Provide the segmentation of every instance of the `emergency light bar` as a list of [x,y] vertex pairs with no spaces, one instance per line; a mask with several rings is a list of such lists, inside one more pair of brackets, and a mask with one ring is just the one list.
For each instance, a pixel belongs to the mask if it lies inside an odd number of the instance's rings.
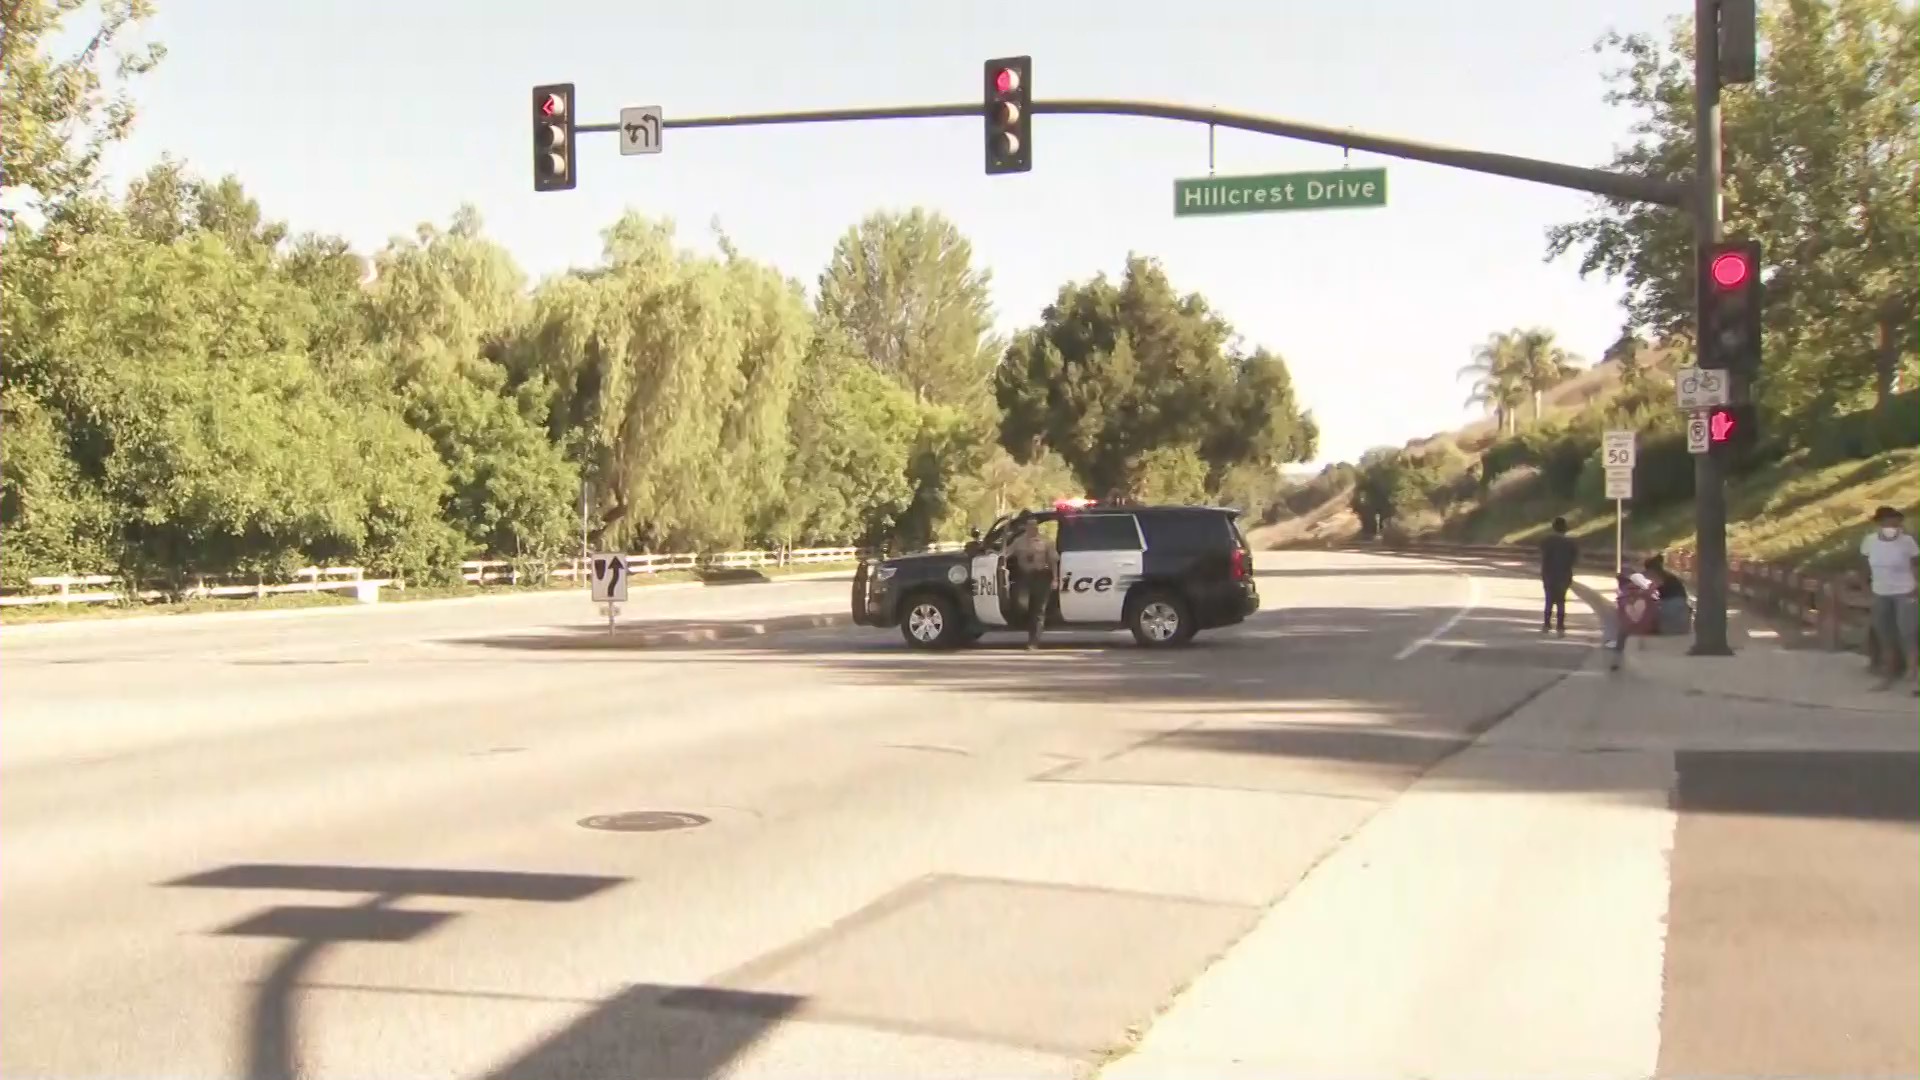
[[1078,510],[1097,505],[1096,500],[1082,497],[1075,497],[1055,500],[1054,505],[1055,510]]

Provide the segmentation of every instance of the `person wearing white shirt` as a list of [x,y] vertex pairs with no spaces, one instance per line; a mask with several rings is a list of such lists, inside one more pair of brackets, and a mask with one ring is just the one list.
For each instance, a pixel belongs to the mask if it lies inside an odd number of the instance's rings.
[[[1868,566],[1872,599],[1872,623],[1881,649],[1891,652],[1897,648],[1904,657],[1906,674],[1915,680],[1914,694],[1920,697],[1920,575],[1916,575],[1916,560],[1920,560],[1920,543],[1904,529],[1904,517],[1898,509],[1884,505],[1873,513],[1875,529],[1862,540],[1860,551]],[[1884,676],[1879,689],[1891,689],[1896,677],[1890,673]]]

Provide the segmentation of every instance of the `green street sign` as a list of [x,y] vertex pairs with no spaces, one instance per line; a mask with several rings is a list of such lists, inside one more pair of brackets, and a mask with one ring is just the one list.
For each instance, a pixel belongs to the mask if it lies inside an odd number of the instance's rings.
[[1385,168],[1370,168],[1247,176],[1176,179],[1174,191],[1174,213],[1175,217],[1284,211],[1385,207],[1387,192]]

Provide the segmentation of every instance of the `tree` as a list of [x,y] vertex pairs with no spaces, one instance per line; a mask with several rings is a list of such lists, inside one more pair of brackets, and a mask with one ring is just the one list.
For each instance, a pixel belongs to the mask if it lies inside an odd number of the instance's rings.
[[1457,377],[1473,376],[1474,380],[1468,401],[1469,405],[1483,406],[1494,413],[1496,426],[1505,435],[1513,431],[1513,419],[1520,403],[1524,398],[1527,383],[1525,369],[1513,332],[1499,332],[1490,335],[1479,345],[1474,348],[1471,362],[1460,369]]
[[[68,16],[89,6],[84,0],[6,0],[0,12],[0,132],[0,193],[16,196],[24,191],[27,203],[41,210],[86,192],[94,185],[104,149],[130,132],[134,114],[131,99],[119,83],[152,69],[165,54],[158,44],[118,53],[115,45],[153,14],[150,0],[101,0],[92,32],[69,36]],[[11,233],[17,210],[0,203],[0,233]],[[53,52],[61,41],[79,39],[76,51],[62,56]]]
[[815,338],[792,399],[789,420],[793,451],[788,459],[779,535],[792,541],[873,544],[894,533],[915,496],[908,469],[919,432],[920,410],[912,394],[868,363],[851,342],[825,329]]
[[1310,458],[1317,449],[1317,427],[1298,406],[1283,359],[1262,350],[1242,352],[1230,326],[1197,294],[1178,295],[1157,263],[1134,256],[1118,284],[1105,276],[1064,286],[1037,325],[1017,334],[996,376],[996,397],[1002,409],[1000,441],[1018,460],[1032,460],[1048,448],[1068,462],[1088,492],[1102,498],[1128,495],[1143,462],[1172,460],[1151,452],[1164,448],[1188,447],[1205,466],[1205,487],[1215,490],[1229,468],[1241,464],[1273,465]]
[[[523,276],[506,251],[485,238],[477,211],[462,206],[446,231],[422,224],[411,240],[395,239],[375,258],[376,280],[363,294],[363,326],[375,360],[360,372],[375,381],[364,389],[399,404],[407,423],[430,438],[448,476],[443,517],[461,533],[467,555],[500,554],[545,565],[576,545],[574,503],[579,490],[579,472],[546,436],[543,415],[528,416],[510,390],[508,370],[489,357],[503,355],[524,317]],[[327,241],[307,241],[288,264],[312,287],[341,295],[350,266]]]
[[1542,328],[1514,331],[1511,335],[1515,363],[1522,386],[1531,394],[1534,423],[1538,424],[1542,418],[1543,402],[1545,393],[1572,376],[1577,370],[1574,357],[1556,343],[1554,331]]
[[1647,378],[1646,357],[1647,346],[1632,330],[1625,330],[1603,353],[1602,362],[1615,365],[1621,384],[1630,390],[1638,389]]
[[[220,235],[199,229],[164,244],[140,239],[124,219],[105,218],[111,228],[56,240],[68,246],[61,257],[40,259],[41,237],[16,238],[30,269],[6,319],[4,384],[10,413],[28,436],[26,453],[8,464],[15,475],[9,524],[36,527],[66,517],[79,554],[99,549],[131,578],[185,587],[187,573],[276,573],[315,560],[362,559],[374,566],[408,570],[447,564],[446,529],[438,514],[445,474],[429,446],[390,410],[351,408],[332,395],[307,358],[308,310],[271,264],[231,249]],[[72,468],[48,461],[53,449],[63,450]]]
[[845,335],[876,368],[896,379],[922,402],[984,408],[1000,346],[991,336],[990,274],[972,266],[972,247],[949,220],[917,207],[905,214],[875,213],[847,232],[836,246],[830,263],[820,277],[817,310],[821,320]]
[[[1798,413],[1811,422],[1866,395],[1884,408],[1914,360],[1920,257],[1915,214],[1917,158],[1913,102],[1920,97],[1920,42],[1914,7],[1893,0],[1777,0],[1762,9],[1763,60],[1756,84],[1723,94],[1727,232],[1760,239],[1767,255],[1767,369],[1758,389],[1772,410]],[[1549,230],[1548,259],[1579,250],[1582,275],[1598,271],[1624,283],[1628,329],[1662,342],[1691,343],[1695,266],[1689,220],[1676,211],[1618,200],[1601,200],[1590,217]],[[1690,175],[1693,163],[1692,45],[1690,24],[1674,23],[1663,43],[1650,35],[1610,35],[1597,47],[1618,52],[1626,63],[1612,75],[1607,100],[1636,111],[1635,142],[1614,156],[1615,170],[1674,180]]]
[[604,267],[551,281],[536,293],[534,318],[508,356],[516,381],[538,388],[549,429],[581,466],[592,487],[601,544],[699,548],[736,545],[777,525],[791,394],[813,333],[799,289],[736,255],[721,261],[674,251],[671,226],[630,213],[606,230]]

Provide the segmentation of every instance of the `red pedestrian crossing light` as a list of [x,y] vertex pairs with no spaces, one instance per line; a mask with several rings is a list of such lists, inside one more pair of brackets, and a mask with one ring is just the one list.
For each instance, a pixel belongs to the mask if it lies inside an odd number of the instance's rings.
[[1715,454],[1733,453],[1751,446],[1756,441],[1758,432],[1757,416],[1753,404],[1737,404],[1715,407],[1709,410],[1706,419],[1709,452]]

